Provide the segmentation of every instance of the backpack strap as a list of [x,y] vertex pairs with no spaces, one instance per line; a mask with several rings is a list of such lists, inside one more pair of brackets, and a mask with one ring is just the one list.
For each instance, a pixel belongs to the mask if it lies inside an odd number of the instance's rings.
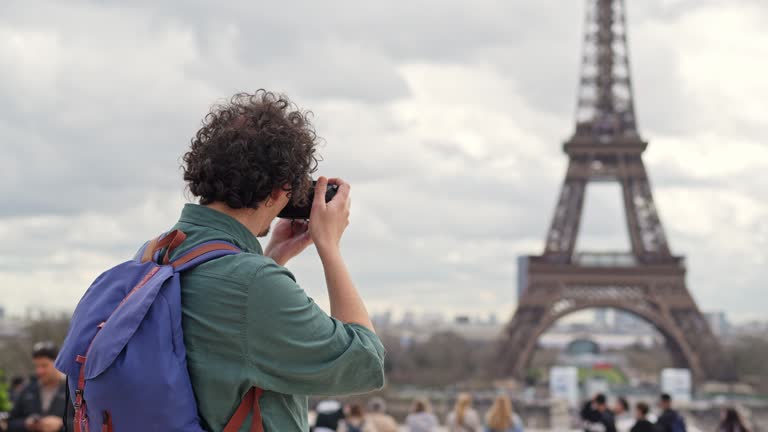
[[162,264],[168,264],[170,255],[174,249],[176,249],[186,238],[186,234],[180,230],[174,230],[150,241],[144,249],[141,260],[142,263],[152,260],[155,254],[164,248],[167,248],[166,252],[163,257]]
[[259,404],[259,400],[263,393],[263,388],[252,387],[244,396],[239,406],[223,430],[223,432],[238,432],[245,421],[249,414],[252,414],[250,432],[264,432],[262,418]]
[[200,264],[223,256],[236,254],[242,252],[239,248],[225,241],[210,241],[201,244],[192,249],[170,263],[176,272],[180,272],[191,269]]
[[144,263],[155,260],[157,255],[162,249],[167,248],[161,263],[166,265],[171,264],[175,271],[179,272],[190,269],[202,263],[222,256],[240,253],[240,249],[230,243],[223,241],[211,241],[203,243],[194,248],[172,262],[170,262],[170,256],[174,250],[182,244],[186,238],[186,234],[180,230],[174,230],[158,237],[148,242],[142,250],[140,262]]

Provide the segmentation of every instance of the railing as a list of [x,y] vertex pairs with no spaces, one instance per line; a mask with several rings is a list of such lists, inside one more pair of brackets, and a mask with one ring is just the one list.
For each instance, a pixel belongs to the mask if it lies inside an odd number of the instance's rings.
[[554,254],[535,256],[526,256],[526,259],[532,263],[553,264],[572,265],[590,267],[628,267],[648,265],[674,265],[685,268],[685,258],[681,256],[666,256],[658,254],[648,254],[639,257],[631,253],[619,252],[578,252],[572,256],[565,254]]

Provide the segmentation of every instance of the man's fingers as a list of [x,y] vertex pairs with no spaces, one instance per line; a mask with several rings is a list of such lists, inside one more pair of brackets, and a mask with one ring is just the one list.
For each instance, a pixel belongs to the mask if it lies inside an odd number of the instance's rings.
[[347,182],[340,178],[332,178],[330,179],[329,180],[329,184],[337,185],[338,186],[338,190],[337,194],[342,193],[340,194],[344,195],[348,196],[351,189],[351,185]]
[[325,206],[325,198],[328,182],[327,178],[322,176],[318,178],[315,188],[314,198],[313,205],[315,207],[321,207]]
[[307,246],[311,245],[313,242],[313,240],[311,236],[309,231],[305,231],[301,236],[302,236],[302,242]]
[[349,197],[351,191],[351,187],[348,182],[340,185],[337,193],[346,198]]

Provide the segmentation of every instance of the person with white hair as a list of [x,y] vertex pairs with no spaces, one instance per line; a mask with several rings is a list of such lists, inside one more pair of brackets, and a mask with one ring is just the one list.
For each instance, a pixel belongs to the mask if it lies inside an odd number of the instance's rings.
[[337,432],[340,422],[342,422],[345,417],[343,406],[339,401],[331,399],[325,400],[319,402],[316,408],[317,413],[312,431],[315,432]]

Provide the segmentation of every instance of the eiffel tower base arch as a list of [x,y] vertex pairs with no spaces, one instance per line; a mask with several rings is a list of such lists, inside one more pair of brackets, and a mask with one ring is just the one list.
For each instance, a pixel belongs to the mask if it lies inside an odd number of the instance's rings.
[[523,379],[541,335],[561,318],[578,311],[591,308],[614,308],[634,314],[652,324],[664,336],[675,367],[690,368],[695,382],[709,380],[729,380],[735,378],[729,371],[718,342],[685,286],[685,268],[679,264],[648,265],[641,267],[607,267],[560,264],[552,263],[540,256],[529,256],[527,260],[527,289],[523,294],[515,314],[505,329],[500,358],[501,376]]

